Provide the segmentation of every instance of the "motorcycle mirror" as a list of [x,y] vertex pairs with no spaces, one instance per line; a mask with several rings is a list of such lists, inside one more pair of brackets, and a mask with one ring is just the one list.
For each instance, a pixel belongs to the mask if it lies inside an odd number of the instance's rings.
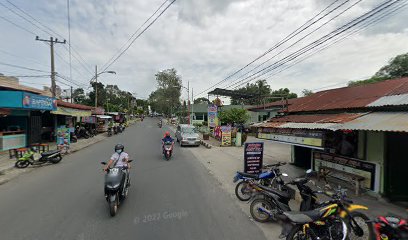
[[106,165],[108,163],[104,162],[101,162],[101,164]]
[[282,173],[282,176],[286,177],[290,176],[286,173]]

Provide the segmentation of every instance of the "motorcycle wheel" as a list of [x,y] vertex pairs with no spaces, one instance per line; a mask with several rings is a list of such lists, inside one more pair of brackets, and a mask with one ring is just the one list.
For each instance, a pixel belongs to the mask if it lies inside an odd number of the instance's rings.
[[27,160],[19,160],[15,163],[15,167],[18,168],[24,168],[29,167],[27,166],[31,163]]
[[350,220],[348,221],[349,229],[349,237],[348,239],[352,240],[356,239],[361,240],[368,240],[375,239],[375,233],[374,229],[373,224],[369,222],[370,218],[363,213],[358,211],[350,213],[351,216],[356,222],[363,232],[362,236],[360,236],[354,232],[353,228],[355,228]]
[[275,210],[275,206],[270,202],[265,199],[260,198],[258,199],[253,200],[250,206],[250,211],[252,218],[256,221],[263,223],[270,221],[272,219],[270,215],[258,209],[261,207],[268,211],[273,211],[274,208]]
[[296,225],[292,227],[289,233],[286,238],[286,240],[307,240],[312,239],[311,236],[307,236],[310,234],[305,234],[303,231],[303,225]]
[[238,183],[235,188],[235,194],[240,201],[246,201],[250,200],[251,196],[251,192],[248,188],[248,183],[244,181],[242,181]]
[[89,135],[84,135],[84,138],[87,139],[89,138]]
[[58,156],[50,160],[50,162],[54,164],[58,163],[62,160],[62,156],[60,155],[58,155]]
[[113,218],[115,215],[116,215],[118,207],[117,200],[116,200],[112,202],[109,202],[110,214]]

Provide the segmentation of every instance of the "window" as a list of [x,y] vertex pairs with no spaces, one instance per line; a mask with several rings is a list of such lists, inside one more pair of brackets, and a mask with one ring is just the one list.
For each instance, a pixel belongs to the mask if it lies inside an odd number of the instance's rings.
[[196,115],[195,118],[195,120],[204,120],[204,116],[202,115]]

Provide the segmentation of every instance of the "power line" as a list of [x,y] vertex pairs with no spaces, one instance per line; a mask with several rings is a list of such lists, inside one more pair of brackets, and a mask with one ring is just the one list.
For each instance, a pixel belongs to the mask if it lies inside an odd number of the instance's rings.
[[365,23],[364,25],[360,26],[360,28],[354,30],[348,34],[339,39],[335,40],[335,41],[325,45],[319,49],[315,51],[310,53],[301,59],[300,59],[288,66],[282,69],[278,72],[271,74],[270,74],[264,78],[267,79],[280,73],[300,63],[318,53],[324,50],[337,43],[345,40],[350,36],[359,32],[369,27],[383,19],[388,16],[396,14],[398,10],[400,10],[405,7],[408,3],[405,3],[400,5],[396,5],[395,8],[388,12],[382,13],[384,14],[373,21]]
[[[4,50],[0,49],[0,53],[1,52],[7,55],[12,56],[21,60],[21,59],[27,61],[27,62],[36,63],[36,64],[44,66],[44,64],[37,61],[33,59],[27,57],[19,56]],[[47,67],[49,67],[48,65]]]
[[325,8],[308,20],[302,25],[288,35],[272,47],[262,54],[254,59],[250,62],[236,71],[210,87],[197,94],[197,96],[226,81],[237,74],[251,65],[275,49],[276,49],[296,36],[307,29],[311,26],[342,6],[350,0],[346,0],[336,7],[316,20],[312,21],[332,6],[337,2],[340,0],[335,0]]
[[241,78],[245,76],[247,74],[257,69],[277,56],[291,48],[308,37],[317,31],[321,29],[321,28],[329,23],[338,17],[343,14],[362,1],[363,0],[358,0],[353,4],[342,11],[312,31],[308,33],[304,36],[293,43],[287,47],[271,57],[264,61],[260,64],[254,68],[244,74],[239,77],[236,81]]
[[120,54],[120,53],[132,39],[143,26],[164,6],[164,4],[169,0],[165,0],[156,10],[139,28],[134,32],[131,36],[121,47],[118,52],[113,55],[102,67],[102,69],[110,62],[114,59],[116,55]]
[[30,30],[29,30],[26,28],[14,23],[15,22],[13,22],[2,16],[0,16],[0,18],[17,27],[31,34],[36,35],[35,33]]
[[66,81],[79,87],[87,87],[87,85],[79,83],[79,82],[72,80],[69,79],[69,78],[57,73],[56,76],[61,79]]
[[[306,53],[320,45],[341,34],[361,23],[398,2],[399,0],[394,2],[388,1],[379,5],[373,9],[362,15],[354,19],[348,23],[344,25],[329,33],[308,45],[304,47],[282,59],[274,63],[239,81],[229,87],[232,87],[240,83],[249,78],[259,74],[257,77],[263,76],[265,74],[289,62]],[[243,83],[244,84],[252,80],[251,79]],[[260,73],[264,71],[264,73]]]
[[174,0],[168,4],[164,9],[164,10],[161,11],[159,15],[154,18],[152,22],[147,25],[130,43],[114,60],[105,67],[103,71],[107,70],[107,69],[119,59],[132,45],[148,28],[155,23],[160,16],[177,0]]
[[0,62],[0,65],[10,66],[11,67],[23,69],[33,71],[46,73],[50,73],[50,72],[42,70],[31,68],[17,65],[11,64]]

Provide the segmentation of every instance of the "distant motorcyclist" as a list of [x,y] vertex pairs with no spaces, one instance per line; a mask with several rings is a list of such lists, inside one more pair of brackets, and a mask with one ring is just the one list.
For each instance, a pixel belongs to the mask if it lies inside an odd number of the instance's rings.
[[174,140],[171,136],[169,131],[166,131],[163,139],[162,140],[162,148],[164,153],[164,144],[167,142],[171,142],[172,144],[172,148],[174,144]]
[[130,181],[129,170],[131,167],[129,162],[129,155],[125,152],[124,151],[124,145],[120,144],[116,144],[118,145],[115,145],[115,151],[106,165],[106,166],[103,171],[107,171],[110,167],[111,166],[118,167],[122,167],[124,172],[127,176],[128,181],[127,182],[128,185],[130,185]]

